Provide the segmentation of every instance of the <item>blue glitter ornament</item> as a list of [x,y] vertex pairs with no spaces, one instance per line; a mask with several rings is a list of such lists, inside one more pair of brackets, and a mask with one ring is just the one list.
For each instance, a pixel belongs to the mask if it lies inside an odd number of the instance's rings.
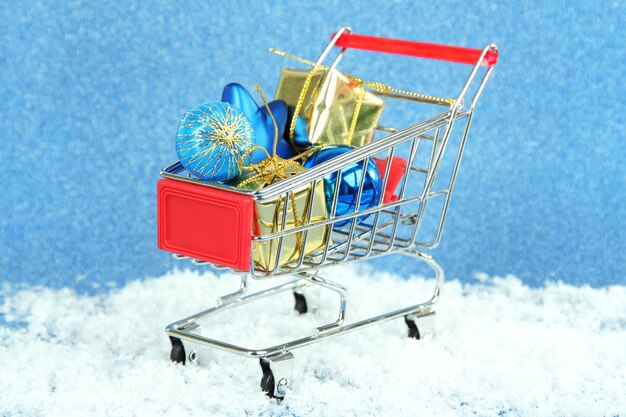
[[[364,210],[378,205],[382,190],[381,176],[375,162],[370,158],[364,173],[364,161],[357,162],[341,170],[341,177],[335,215],[339,216],[355,212],[357,197],[361,179],[365,176],[360,202],[359,210]],[[311,168],[354,149],[353,147],[345,145],[335,145],[322,148],[309,157],[303,164],[305,168]],[[324,177],[324,190],[328,212],[331,213],[337,176],[337,172],[334,172]],[[335,223],[334,227],[340,227],[351,223],[351,218]],[[362,223],[368,216],[357,217],[357,223]]]
[[[254,144],[264,147],[271,156],[273,148],[275,133],[274,125],[264,105],[259,107],[256,102],[247,90],[241,85],[237,83],[232,83],[225,86],[222,96],[222,101],[229,103],[241,109],[251,122],[255,133]],[[288,107],[285,101],[281,100],[276,100],[268,103],[270,109],[278,127],[278,138],[276,154],[284,159],[288,159],[297,155],[298,153],[291,145],[288,139],[290,119]],[[309,142],[306,136],[307,128],[306,124],[303,120],[298,119],[298,128],[296,132],[297,142]],[[257,163],[267,156],[260,149],[252,153],[252,162]],[[304,138],[299,137],[304,133]]]
[[199,105],[188,111],[181,120],[176,138],[176,150],[180,161],[193,176],[199,179],[209,181],[224,181],[232,179],[238,176],[240,172],[238,164],[240,157],[253,146],[255,134],[250,121],[239,108],[227,103],[216,102]]

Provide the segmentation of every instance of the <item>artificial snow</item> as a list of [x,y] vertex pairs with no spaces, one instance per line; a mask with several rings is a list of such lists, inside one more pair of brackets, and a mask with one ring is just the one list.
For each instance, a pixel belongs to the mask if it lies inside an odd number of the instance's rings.
[[[6,324],[0,328],[0,415],[117,416],[243,416],[444,416],[467,415],[531,416],[626,416],[626,286],[615,286],[599,289],[548,283],[544,288],[530,288],[514,277],[480,277],[473,283],[447,282],[438,307],[438,336],[420,341],[407,339],[404,321],[397,320],[293,351],[295,358],[294,382],[286,400],[279,404],[265,397],[258,386],[262,371],[255,360],[212,350],[200,352],[200,363],[183,366],[169,362],[169,342],[164,332],[165,325],[212,305],[217,296],[236,289],[239,279],[229,275],[199,274],[186,271],[141,281],[95,296],[79,295],[69,289],[57,290],[41,287],[15,288],[4,286],[0,310]],[[338,303],[334,295],[323,293],[319,312],[300,316],[294,310],[290,293],[234,309],[201,322],[205,335],[258,349],[310,333],[314,327],[332,320]],[[346,265],[333,272],[350,291],[348,321],[426,300],[432,294],[433,280],[415,277],[409,279]]]

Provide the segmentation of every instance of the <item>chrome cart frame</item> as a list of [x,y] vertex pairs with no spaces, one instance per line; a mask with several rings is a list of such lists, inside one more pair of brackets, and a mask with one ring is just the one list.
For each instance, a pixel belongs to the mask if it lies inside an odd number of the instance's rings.
[[[425,98],[418,100],[433,106],[440,106],[443,111],[410,127],[397,131],[304,172],[256,191],[243,190],[219,184],[198,181],[185,174],[184,167],[178,162],[168,166],[160,173],[162,177],[249,195],[258,203],[282,199],[286,208],[294,189],[305,187],[313,189],[328,175],[336,173],[335,195],[328,219],[311,223],[313,199],[309,199],[308,220],[304,225],[285,230],[287,210],[282,211],[282,228],[278,232],[263,236],[253,236],[253,242],[274,242],[278,247],[276,259],[271,270],[258,270],[252,261],[250,271],[239,271],[195,259],[193,263],[227,269],[240,276],[240,290],[220,298],[216,306],[168,325],[166,331],[172,343],[171,360],[183,363],[196,361],[198,353],[193,346],[204,346],[259,359],[263,373],[261,387],[271,397],[283,399],[293,380],[293,350],[333,337],[404,316],[411,337],[419,339],[425,335],[434,333],[435,305],[439,298],[444,279],[444,271],[435,260],[422,250],[435,248],[440,240],[452,192],[477,102],[495,65],[484,65],[488,55],[497,55],[496,45],[488,45],[480,54],[458,96],[449,102]],[[235,307],[287,291],[294,292],[298,312],[311,311],[315,300],[309,295],[316,286],[338,293],[340,299],[337,317],[334,321],[320,326],[309,336],[264,348],[243,347],[210,338],[199,334],[198,320]],[[329,266],[389,255],[400,254],[429,266],[435,274],[435,286],[432,296],[426,301],[345,325],[348,291],[342,285],[322,276],[320,272]],[[344,215],[335,215],[342,170],[356,163],[363,164],[364,171],[373,156],[384,156],[389,161],[402,152],[409,155],[396,201],[384,203],[382,194],[376,207],[361,209],[359,205],[364,183],[364,175],[358,189],[356,211]],[[287,263],[280,260],[284,237],[300,233],[306,246],[311,229],[326,226],[331,233],[324,248],[309,255],[302,250],[297,260]],[[256,293],[248,294],[248,278],[263,280],[288,274],[294,277],[291,281]],[[419,234],[429,205],[438,200],[431,236],[424,240]],[[435,186],[440,169],[444,163],[444,155],[451,155],[449,175],[443,188]],[[336,33],[316,63],[320,66],[342,35],[351,33],[351,29],[346,27]],[[461,124],[460,138],[451,154],[449,142],[455,124]],[[385,190],[391,166],[389,162],[382,176]],[[335,67],[347,48],[343,46],[331,68]],[[367,219],[358,225],[356,219],[366,215]],[[472,86],[474,95],[466,97]],[[484,66],[483,76],[477,76]],[[180,260],[188,257],[175,255]]]

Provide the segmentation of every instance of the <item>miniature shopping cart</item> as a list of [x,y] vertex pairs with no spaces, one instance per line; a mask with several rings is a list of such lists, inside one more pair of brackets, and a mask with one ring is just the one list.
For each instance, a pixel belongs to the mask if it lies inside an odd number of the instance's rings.
[[[317,62],[321,64],[334,47],[340,47],[335,64],[349,48],[472,64],[472,69],[458,96],[453,101],[424,97],[416,99],[437,112],[418,123],[403,129],[382,128],[385,136],[296,175],[256,191],[241,189],[222,184],[199,181],[189,176],[180,161],[168,166],[161,172],[162,179],[158,183],[158,236],[160,248],[173,253],[177,259],[190,259],[193,263],[231,271],[241,277],[239,290],[220,298],[216,306],[169,325],[166,329],[171,341],[171,359],[178,363],[197,362],[199,347],[208,347],[259,359],[263,374],[260,387],[271,397],[282,399],[293,382],[293,350],[336,336],[397,318],[405,318],[409,336],[418,339],[434,331],[435,307],[444,279],[443,269],[423,250],[435,248],[439,243],[448,207],[476,104],[497,61],[498,51],[494,44],[482,50],[396,40],[353,34],[350,28],[343,28],[335,34]],[[314,299],[311,295],[316,287],[336,292],[340,299],[337,319],[321,326],[312,335],[263,348],[248,348],[213,339],[201,334],[198,320],[225,310],[283,292],[294,292],[296,310],[302,313],[312,310]],[[389,255],[400,254],[428,265],[435,273],[435,291],[427,301],[345,325],[348,291],[340,284],[322,276],[319,271],[340,264]],[[406,158],[394,199],[381,196],[377,205],[365,208],[359,207],[365,176],[360,180],[355,211],[342,215],[336,213],[339,185],[343,170],[355,164],[367,165],[376,161],[392,161],[401,155]],[[265,202],[278,201],[286,208],[296,189],[307,187],[313,190],[330,175],[336,175],[335,195],[327,218],[311,222],[310,213],[314,199],[308,199],[308,222],[286,229],[287,208],[282,210],[282,227],[274,233],[259,235],[254,233],[253,220],[256,208]],[[298,235],[305,248],[313,228],[327,227],[326,244],[312,254],[302,250],[295,259],[284,260],[281,248],[286,240]],[[276,244],[276,259],[266,268],[256,268],[253,256],[255,245]],[[248,279],[267,279],[288,275],[294,277],[290,281],[255,293],[248,292]],[[433,216],[431,232],[425,240],[419,232],[428,216]],[[392,163],[382,164],[383,189],[387,188]],[[458,141],[451,144],[452,131],[456,124]]]

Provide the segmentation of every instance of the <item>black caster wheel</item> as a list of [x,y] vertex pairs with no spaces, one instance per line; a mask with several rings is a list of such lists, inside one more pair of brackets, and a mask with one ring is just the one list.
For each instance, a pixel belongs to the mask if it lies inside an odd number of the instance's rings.
[[170,339],[172,347],[170,354],[170,358],[172,362],[180,363],[185,365],[186,361],[186,354],[184,346],[182,342],[179,338],[171,337],[170,335]]
[[296,293],[294,292],[295,303],[294,308],[300,314],[304,314],[308,312],[308,308],[306,298],[303,294]]
[[421,339],[420,333],[418,328],[414,321],[405,316],[405,322],[408,328],[408,337],[414,339]]
[[270,398],[276,398],[282,401],[282,398],[275,397],[275,381],[274,376],[270,368],[269,363],[262,361],[260,361],[261,366],[263,373],[260,384],[261,388],[266,395]]
[[260,386],[264,393],[270,398],[275,399],[279,402],[284,399],[293,378],[293,354],[288,351],[276,353],[270,356],[262,357],[259,360],[263,374],[261,379]]

